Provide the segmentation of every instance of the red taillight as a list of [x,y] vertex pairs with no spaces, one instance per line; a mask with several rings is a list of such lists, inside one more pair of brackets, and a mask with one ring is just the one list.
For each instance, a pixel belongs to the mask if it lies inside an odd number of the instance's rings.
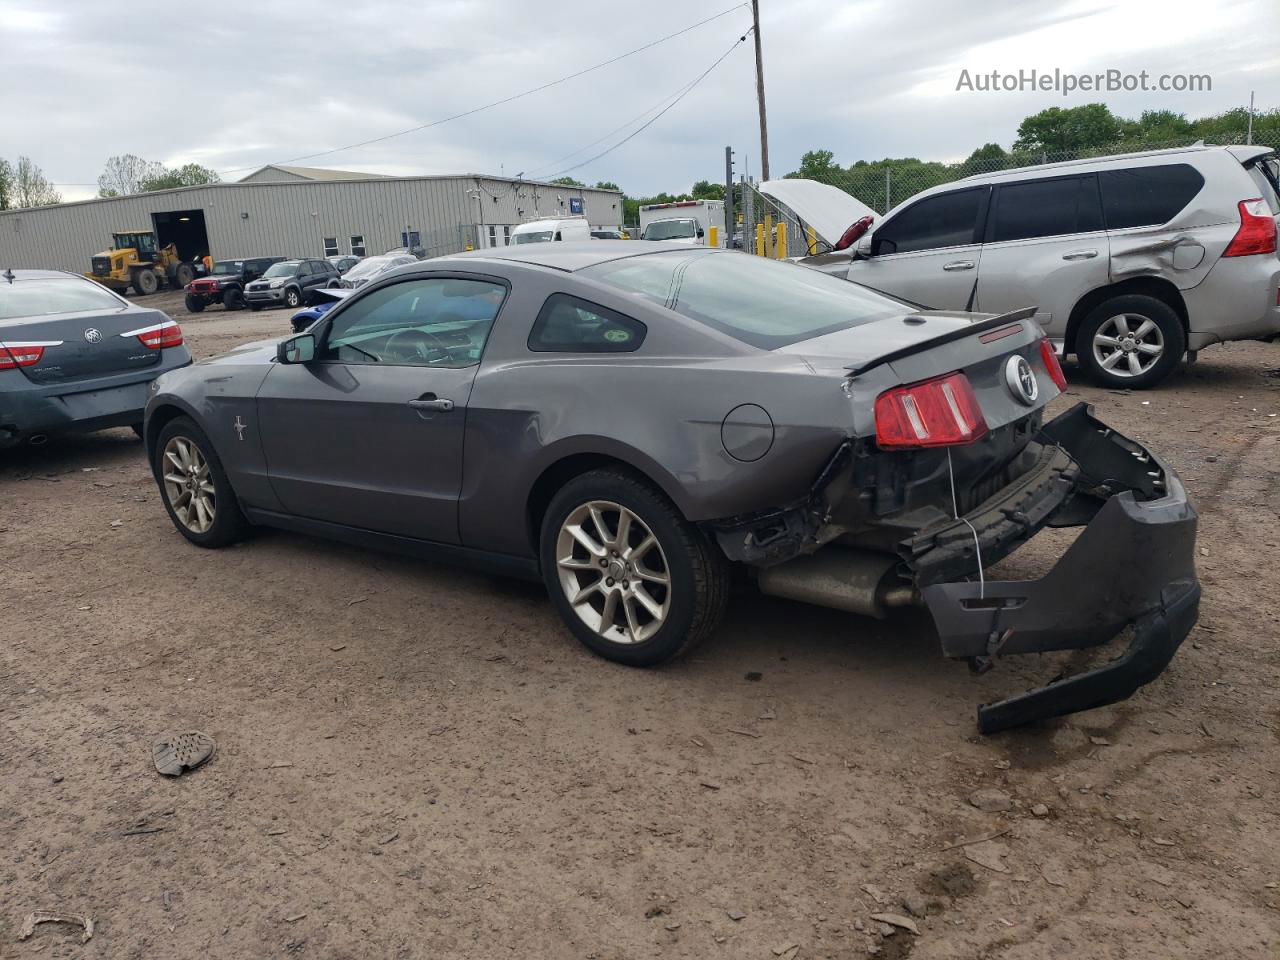
[[5,344],[0,346],[0,370],[34,366],[42,359],[45,346],[41,344]]
[[1054,347],[1048,339],[1042,339],[1040,343],[1040,352],[1043,363],[1051,379],[1060,391],[1065,392],[1067,388],[1067,383],[1063,369]]
[[1239,202],[1238,207],[1241,218],[1241,225],[1225,252],[1223,257],[1234,257],[1264,254],[1274,254],[1277,249],[1277,230],[1275,220],[1264,200],[1259,198]]
[[156,327],[138,334],[137,338],[144,346],[150,349],[161,349],[183,345],[183,336],[181,328],[174,320]]
[[877,397],[874,407],[877,445],[888,448],[952,446],[970,443],[984,435],[988,429],[976,396],[966,376],[958,371],[941,377],[889,390]]

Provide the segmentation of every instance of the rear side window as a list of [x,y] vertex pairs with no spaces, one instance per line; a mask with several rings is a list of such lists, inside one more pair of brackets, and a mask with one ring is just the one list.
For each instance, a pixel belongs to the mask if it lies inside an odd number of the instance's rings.
[[1203,187],[1204,179],[1198,171],[1185,163],[1101,171],[1098,175],[1107,229],[1116,229],[1165,224],[1184,209]]
[[919,201],[886,222],[873,236],[873,255],[910,252],[971,244],[976,242],[979,219],[988,188],[982,188],[942,194]]
[[607,308],[564,294],[552,294],[545,302],[531,330],[528,342],[529,350],[536,352],[567,352],[571,353],[632,352],[643,343],[647,330],[644,324]]
[[1102,218],[1096,182],[1092,176],[1083,176],[1002,184],[997,188],[988,236],[990,242],[998,242],[1083,233],[1102,229]]
[[1273,214],[1280,214],[1280,193],[1276,184],[1273,180],[1273,168],[1265,162],[1258,162],[1249,168],[1249,173],[1258,188],[1259,194],[1267,203],[1269,208]]

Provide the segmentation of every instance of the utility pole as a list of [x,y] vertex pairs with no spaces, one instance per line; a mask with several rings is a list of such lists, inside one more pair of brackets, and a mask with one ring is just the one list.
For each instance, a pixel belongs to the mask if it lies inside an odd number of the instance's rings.
[[734,204],[733,191],[734,187],[733,164],[733,151],[731,146],[725,146],[725,161],[726,165],[725,172],[725,191],[724,208],[726,229],[727,233],[725,247],[732,249],[733,241],[736,225],[734,214]]
[[1248,130],[1246,144],[1252,145],[1254,114],[1255,91],[1251,91],[1250,98],[1248,124]]
[[769,159],[767,133],[767,126],[759,13],[759,0],[752,0],[754,42],[756,65],[758,106],[761,147],[761,162],[762,180],[769,181]]

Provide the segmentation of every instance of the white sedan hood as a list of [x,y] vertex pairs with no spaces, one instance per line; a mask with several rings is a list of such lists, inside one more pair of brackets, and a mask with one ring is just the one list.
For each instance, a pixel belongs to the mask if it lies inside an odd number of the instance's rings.
[[820,238],[834,246],[845,231],[851,224],[865,216],[880,217],[876,212],[849,194],[831,185],[807,179],[776,179],[757,184],[759,192],[789,209],[806,225],[814,228]]

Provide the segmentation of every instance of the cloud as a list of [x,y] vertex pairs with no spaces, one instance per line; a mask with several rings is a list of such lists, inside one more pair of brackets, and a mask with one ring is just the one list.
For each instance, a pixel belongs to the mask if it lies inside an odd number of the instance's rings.
[[[138,17],[121,30],[116,10],[95,0],[60,0],[55,13],[39,3],[0,1],[0,88],[7,90],[4,151],[32,156],[58,183],[93,183],[109,155],[129,152],[170,164],[194,161],[225,170],[282,162],[446,117],[538,85],[619,54],[725,8],[732,0],[652,0],[640,5],[578,0],[524,4],[501,0],[390,2],[221,0],[174,17]],[[804,150],[830,148],[840,162],[904,155],[954,160],[987,140],[1010,144],[1020,118],[1047,106],[1089,102],[1099,95],[956,93],[955,80],[962,68],[1125,69],[1213,74],[1212,93],[1123,95],[1103,98],[1121,115],[1165,107],[1199,116],[1245,103],[1254,88],[1264,108],[1280,77],[1280,60],[1274,51],[1274,0],[1221,0],[1210,19],[1193,0],[1072,0],[1036,5],[1010,2],[960,6],[949,0],[761,0],[773,175],[795,168]],[[397,138],[299,163],[399,173],[516,172],[547,168],[569,154],[568,167],[626,135],[626,129],[589,151],[583,148],[693,80],[750,26],[745,8],[627,60],[506,105]],[[572,173],[583,180],[613,180],[636,193],[685,188],[695,180],[723,176],[723,146],[738,150],[738,171],[760,172],[751,41],[746,42],[671,111],[620,149]],[[66,186],[66,197],[93,195],[93,187]]]

